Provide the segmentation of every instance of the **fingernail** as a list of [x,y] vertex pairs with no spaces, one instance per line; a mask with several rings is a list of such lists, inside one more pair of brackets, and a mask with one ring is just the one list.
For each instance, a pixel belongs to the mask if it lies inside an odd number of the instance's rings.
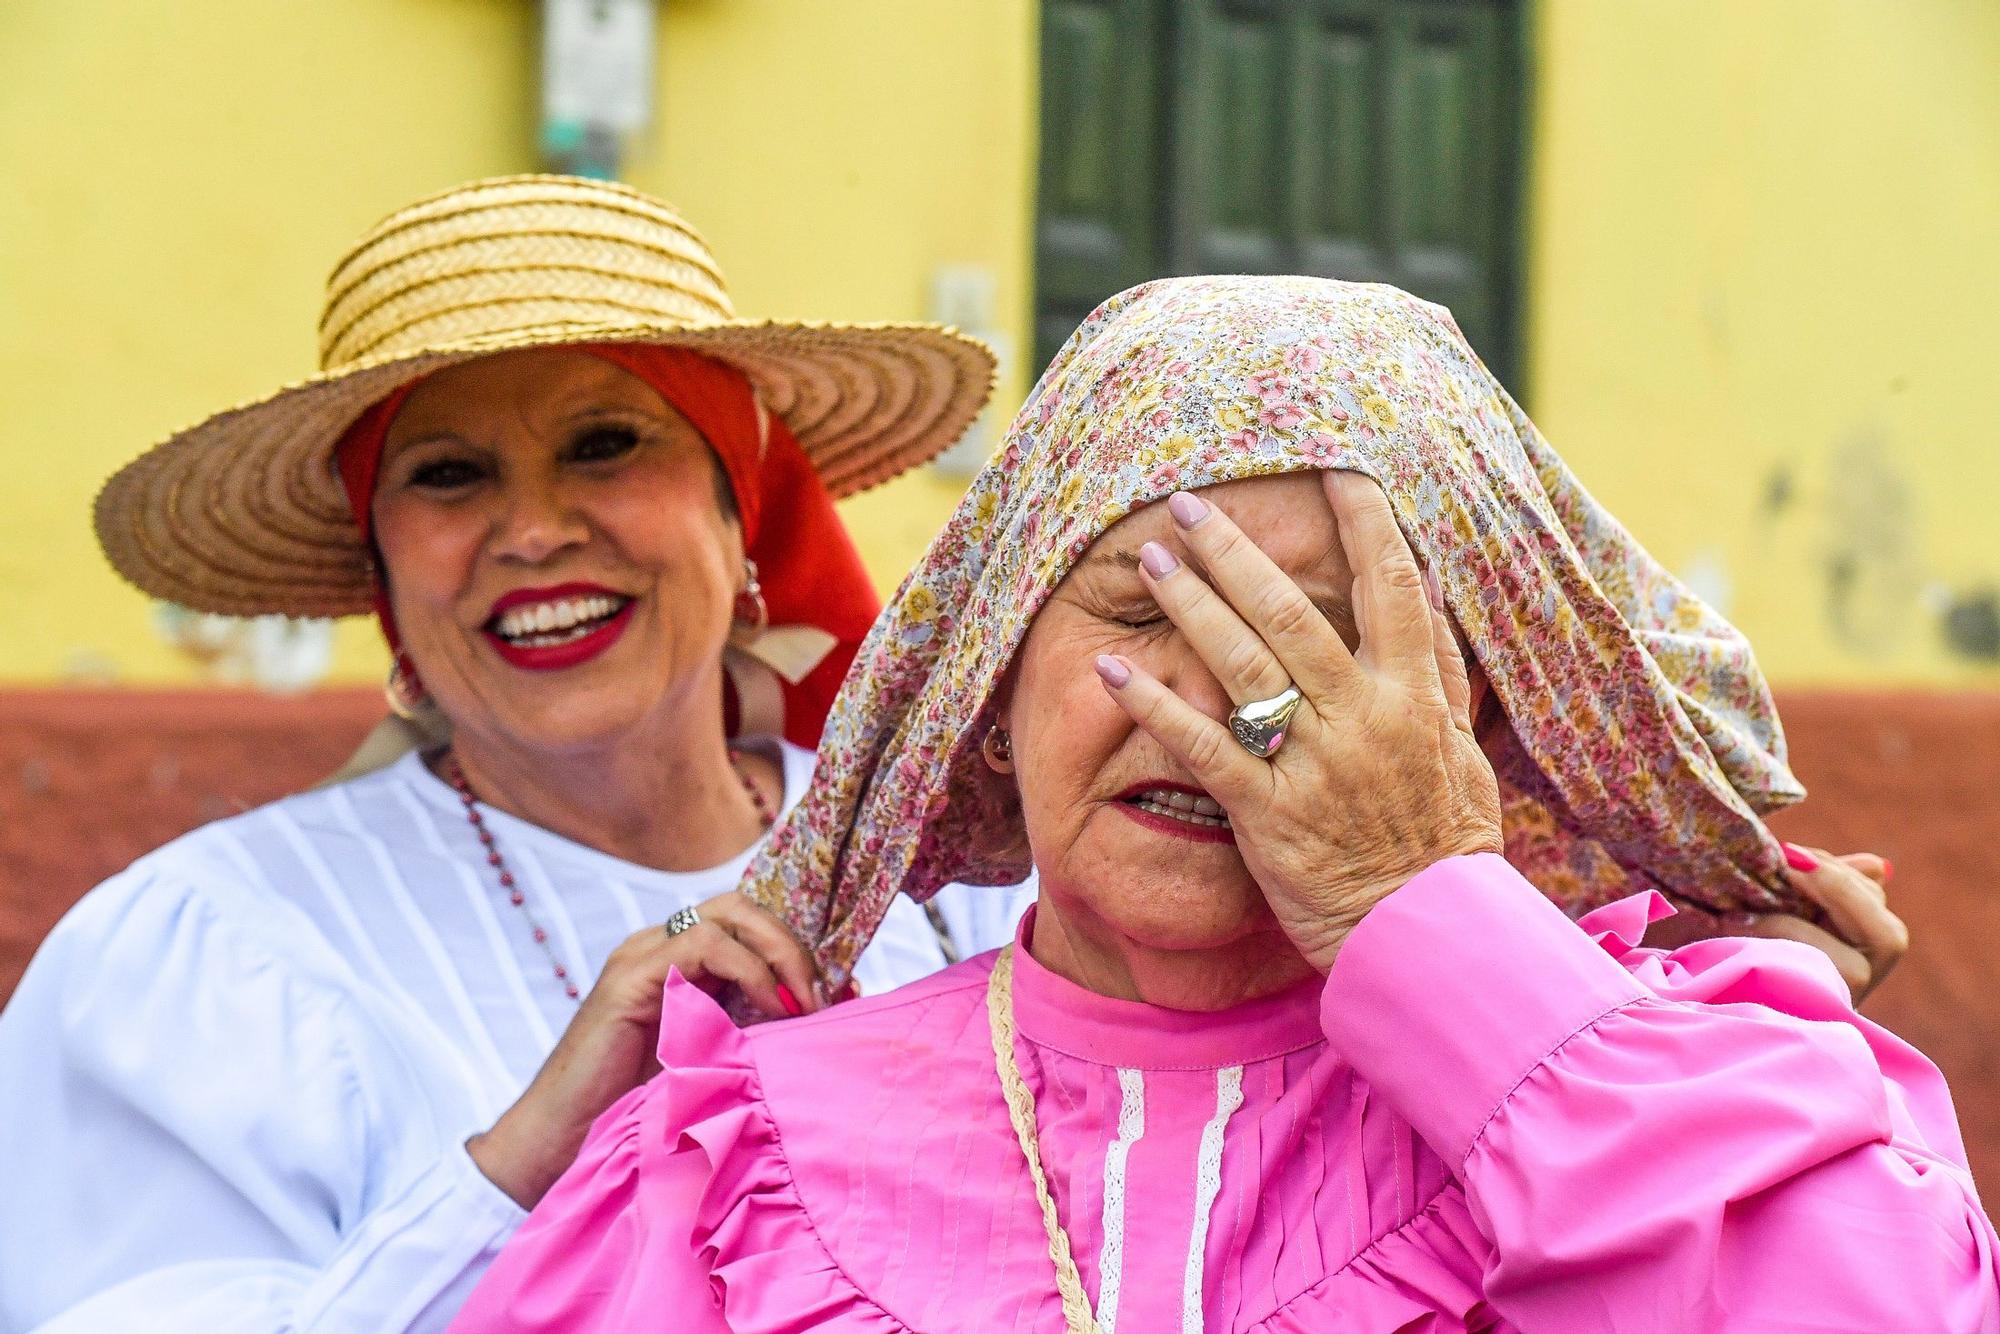
[[1795,845],[1787,842],[1782,844],[1787,865],[1796,871],[1809,872],[1818,869],[1819,864],[1816,859]]
[[1147,542],[1141,548],[1141,562],[1146,571],[1155,578],[1163,578],[1172,574],[1179,568],[1180,564],[1176,557],[1162,545],[1156,542]]
[[803,1008],[794,994],[786,985],[779,983],[776,987],[776,992],[782,1007],[789,1016],[801,1016],[804,1012]]
[[1895,870],[1893,862],[1886,857],[1882,858],[1883,878],[1885,882],[1893,878],[1895,874]]
[[1109,655],[1099,655],[1095,661],[1095,669],[1102,680],[1109,686],[1115,689],[1122,688],[1129,683],[1131,673],[1128,666],[1117,658]]
[[1168,507],[1175,521],[1184,529],[1192,529],[1206,520],[1211,512],[1209,504],[1189,492],[1178,492],[1169,498]]
[[1423,581],[1428,599],[1433,609],[1440,612],[1445,610],[1444,601],[1440,583],[1434,568],[1426,567],[1423,571]]

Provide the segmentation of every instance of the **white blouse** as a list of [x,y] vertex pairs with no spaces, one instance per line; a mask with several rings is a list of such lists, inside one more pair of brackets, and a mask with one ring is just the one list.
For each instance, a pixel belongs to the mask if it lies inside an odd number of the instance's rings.
[[[27,1329],[180,1331],[393,1331],[442,1328],[524,1214],[475,1167],[462,1145],[516,1099],[575,1012],[522,912],[507,901],[454,792],[413,754],[384,770],[204,827],[152,853],[89,893],[48,936],[0,1019],[0,1334]],[[611,950],[631,934],[735,885],[751,852],[704,872],[670,873],[633,866],[486,807],[483,816],[560,959],[586,990]],[[901,899],[856,970],[863,992],[876,993],[943,967],[944,953],[921,908]],[[1033,891],[950,888],[939,903],[962,956],[1002,944]],[[787,807],[805,789],[813,755],[783,746]]]

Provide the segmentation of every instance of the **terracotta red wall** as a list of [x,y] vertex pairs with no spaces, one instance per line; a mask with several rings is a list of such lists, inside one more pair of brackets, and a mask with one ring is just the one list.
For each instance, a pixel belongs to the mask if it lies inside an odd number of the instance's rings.
[[311,785],[337,770],[385,710],[381,691],[360,689],[284,696],[233,690],[0,690],[0,1001],[10,994],[41,936],[83,891],[151,849],[192,828]]
[[[1784,836],[1841,851],[1869,849],[1895,860],[1894,902],[1911,927],[1914,945],[1904,965],[1869,1001],[1868,1012],[1930,1053],[1952,1080],[1976,1171],[1989,1183],[2000,1183],[2000,815],[2000,695],[1830,692],[1790,692],[1781,701],[1797,769],[1814,794],[1809,803],[1775,822]],[[359,689],[284,698],[229,691],[0,691],[0,999],[10,992],[41,934],[90,885],[184,830],[316,782],[338,767],[382,711],[379,693]]]
[[1828,692],[1782,693],[1780,703],[1796,770],[1811,792],[1807,803],[1772,820],[1781,836],[1837,851],[1874,850],[1891,858],[1896,866],[1890,901],[1909,925],[1913,944],[1901,967],[1869,998],[1863,1012],[1918,1046],[1944,1070],[1954,1090],[1971,1160],[1988,1202],[2000,1197],[2000,694]]

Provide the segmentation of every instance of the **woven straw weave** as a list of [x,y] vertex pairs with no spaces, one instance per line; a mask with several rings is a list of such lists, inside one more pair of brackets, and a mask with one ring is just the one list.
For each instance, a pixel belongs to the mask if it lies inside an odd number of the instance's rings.
[[984,345],[940,325],[748,321],[737,318],[707,244],[671,207],[623,186],[568,177],[520,176],[478,181],[398,210],[364,235],[327,279],[318,374],[179,432],[115,474],[96,499],[96,528],[107,557],[121,574],[151,595],[225,614],[347,615],[369,610],[372,585],[366,555],[332,462],[333,445],[361,412],[405,381],[445,366],[500,351],[601,342],[644,342],[688,347],[742,369],[768,408],[784,418],[836,498],[862,490],[932,458],[960,436],[992,392],[993,358]]

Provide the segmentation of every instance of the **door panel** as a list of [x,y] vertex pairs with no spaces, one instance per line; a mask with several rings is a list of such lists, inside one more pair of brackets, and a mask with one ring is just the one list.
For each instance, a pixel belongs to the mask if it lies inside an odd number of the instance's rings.
[[1163,185],[1158,175],[1159,64],[1154,13],[1159,0],[1046,0],[1043,10],[1043,66],[1037,238],[1035,347],[1039,370],[1084,316],[1104,297],[1156,275],[1158,201]]
[[1166,262],[1172,272],[1275,273],[1287,267],[1290,257],[1281,226],[1274,225],[1273,207],[1290,175],[1288,126],[1283,112],[1285,81],[1274,76],[1289,60],[1281,11],[1277,4],[1238,2],[1182,9],[1183,26],[1175,32],[1173,79],[1181,123],[1174,127],[1170,171],[1177,199]]
[[[1044,148],[1038,255],[1037,352],[1045,358],[1097,300],[1147,277],[1198,272],[1303,273],[1393,283],[1450,306],[1476,347],[1505,379],[1515,371],[1517,182],[1521,132],[1519,0],[1052,0],[1044,9]],[[1076,78],[1094,81],[1089,89],[1061,86]]]
[[1389,197],[1382,187],[1389,148],[1385,90],[1388,80],[1386,24],[1374,8],[1302,5],[1293,24],[1298,61],[1293,113],[1300,145],[1290,191],[1290,224],[1296,245],[1296,271],[1368,281],[1394,281],[1389,249]]

